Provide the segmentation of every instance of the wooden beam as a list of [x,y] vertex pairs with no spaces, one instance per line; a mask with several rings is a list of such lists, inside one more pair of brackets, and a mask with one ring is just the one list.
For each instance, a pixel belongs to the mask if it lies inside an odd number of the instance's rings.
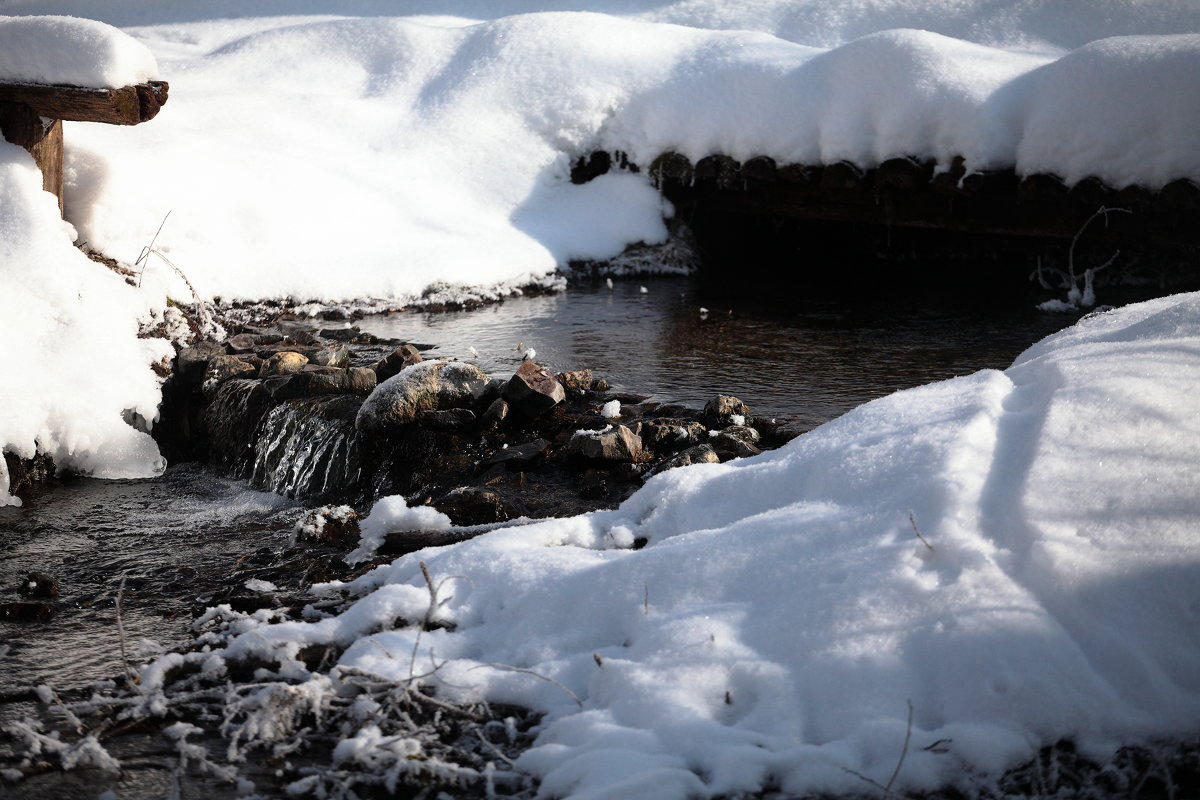
[[154,81],[149,83],[109,89],[99,89],[68,86],[9,83],[0,83],[0,101],[28,106],[39,116],[58,120],[96,122],[123,125],[135,125],[152,119],[167,100],[169,85],[165,82]]

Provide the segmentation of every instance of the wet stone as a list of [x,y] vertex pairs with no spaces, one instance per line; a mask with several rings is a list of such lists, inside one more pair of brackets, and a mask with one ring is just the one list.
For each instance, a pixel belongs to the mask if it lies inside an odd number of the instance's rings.
[[233,355],[222,354],[215,356],[208,362],[202,384],[202,390],[206,397],[210,399],[214,398],[220,385],[226,381],[235,378],[245,378],[254,377],[256,370],[255,366]]
[[432,410],[424,410],[417,413],[416,422],[421,425],[437,430],[448,431],[459,431],[470,427],[476,422],[476,415],[470,409],[459,409]]
[[576,398],[582,397],[586,392],[590,391],[594,380],[592,369],[582,369],[574,371],[561,373],[557,376],[558,381],[564,388],[569,396]]
[[502,398],[498,398],[492,402],[484,413],[480,418],[480,427],[485,430],[492,430],[500,426],[509,415],[510,408],[508,402]]
[[499,464],[516,468],[526,465],[543,456],[546,452],[550,445],[549,441],[543,438],[539,438],[534,441],[500,450],[487,457],[480,462],[480,466],[485,469]]
[[613,428],[609,428],[599,431],[577,431],[567,443],[566,450],[569,454],[581,456],[588,459],[618,462],[636,461],[642,456],[642,441],[632,430],[622,424]]
[[0,603],[0,620],[16,622],[41,622],[48,621],[57,612],[57,607],[52,603],[33,601],[18,601],[12,602]]
[[19,595],[28,599],[49,599],[59,596],[60,589],[58,581],[48,574],[39,572],[30,572],[19,585],[17,590]]
[[529,417],[536,417],[548,411],[566,398],[565,391],[549,370],[531,361],[524,361],[504,388],[503,395],[512,408]]
[[226,354],[223,346],[215,342],[203,341],[182,349],[176,357],[176,371],[180,378],[189,383],[196,384],[200,383],[203,378],[209,360],[216,356]]
[[303,397],[308,394],[308,386],[312,376],[307,373],[295,373],[288,375],[283,375],[266,378],[263,382],[264,389],[270,394],[273,399],[279,401]]
[[377,375],[377,381],[381,383],[397,374],[405,368],[424,361],[423,357],[417,348],[410,344],[405,344],[397,348],[391,353],[373,365],[373,369]]
[[703,422],[711,428],[722,428],[732,424],[740,424],[734,417],[741,417],[743,425],[751,416],[750,408],[736,397],[719,395],[706,403],[703,413]]
[[719,463],[720,459],[714,448],[707,444],[701,444],[683,451],[662,463],[656,472],[661,472],[679,467],[702,463]]
[[308,357],[304,354],[292,351],[281,351],[273,354],[266,358],[260,373],[263,378],[285,375],[300,372],[309,361]]
[[261,343],[256,335],[247,333],[241,333],[228,338],[225,343],[225,348],[228,354],[252,353]]
[[486,487],[473,487],[458,487],[431,503],[437,510],[447,515],[455,525],[464,526],[486,524],[508,520],[513,517],[512,510],[504,500],[500,494]]
[[344,368],[349,364],[351,353],[345,346],[338,345],[322,348],[312,357],[311,361],[317,365]]
[[639,423],[636,431],[642,438],[644,444],[657,452],[665,454],[677,452],[704,442],[707,438],[707,430],[701,423],[691,420],[666,418],[646,420]]
[[476,366],[462,362],[434,360],[411,365],[378,385],[367,398],[358,414],[356,424],[359,430],[368,433],[394,434],[414,420],[420,411],[471,406],[481,398],[488,383],[488,376]]

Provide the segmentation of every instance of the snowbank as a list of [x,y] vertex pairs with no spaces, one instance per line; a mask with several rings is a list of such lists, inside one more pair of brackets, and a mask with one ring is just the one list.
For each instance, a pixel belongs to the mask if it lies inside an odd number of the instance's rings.
[[[398,680],[408,679],[415,631],[387,629],[397,616],[420,620],[429,601],[417,562],[425,561],[448,600],[437,613],[456,627],[421,636],[418,663],[449,661],[437,674],[440,695],[518,703],[549,713],[535,745],[518,763],[542,779],[544,796],[654,798],[727,796],[775,785],[786,793],[863,791],[859,773],[884,785],[894,768],[906,733],[908,701],[914,709],[911,747],[895,787],[975,786],[1065,736],[1092,754],[1148,737],[1194,734],[1200,715],[1199,497],[1194,466],[1200,458],[1200,414],[1193,394],[1200,377],[1200,295],[1192,293],[1093,316],[1029,349],[1006,372],[990,371],[910,390],[868,404],[770,454],[723,464],[680,468],[656,477],[617,510],[501,530],[462,544],[408,555],[348,585],[366,596],[339,618],[259,627],[234,641],[229,653],[298,648],[317,641],[350,644],[339,663]],[[534,675],[484,666],[490,663],[528,669],[563,684],[582,702]],[[625,549],[636,536],[650,540],[642,550]]]
[[[150,301],[155,291],[137,292],[114,273],[91,261],[71,245],[75,233],[59,217],[55,196],[41,191],[42,178],[27,152],[0,140],[0,318],[0,337],[5,351],[4,376],[0,383],[0,450],[31,458],[38,450],[54,457],[59,466],[102,477],[142,477],[160,473],[165,465],[150,437],[125,423],[123,416],[156,420],[159,397],[158,381],[148,365],[174,352],[164,339],[137,339],[138,319],[162,312],[162,285],[158,285],[157,309]],[[20,502],[9,494],[8,474],[0,457],[0,506]]]
[[0,16],[0,81],[57,84],[98,88],[119,87],[157,79],[158,73],[154,57],[146,47],[128,35],[109,25],[93,20],[59,16],[21,17]]
[[[121,23],[155,53],[172,85],[171,106],[151,124],[131,129],[78,125],[69,136],[68,214],[89,241],[118,257],[133,257],[168,211],[173,213],[158,243],[204,295],[233,299],[410,298],[435,283],[489,285],[538,279],[570,259],[612,257],[631,241],[662,242],[666,209],[644,175],[614,174],[580,187],[567,180],[572,159],[596,149],[623,150],[643,165],[668,149],[696,158],[713,153],[811,163],[850,160],[867,168],[891,156],[915,155],[944,163],[961,154],[972,169],[1015,167],[1021,174],[1052,170],[1072,181],[1094,174],[1118,188],[1135,182],[1154,188],[1181,176],[1200,180],[1200,33],[1200,10],[1190,5],[1107,0],[1101,13],[1016,2],[722,2],[416,3],[400,18],[389,3],[334,4],[299,0],[255,5],[252,13],[236,5],[55,3]],[[47,2],[17,2],[14,10],[48,10]]]

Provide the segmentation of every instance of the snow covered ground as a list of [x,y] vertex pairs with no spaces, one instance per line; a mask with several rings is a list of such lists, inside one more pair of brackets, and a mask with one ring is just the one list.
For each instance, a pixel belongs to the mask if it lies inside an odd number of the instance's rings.
[[[513,703],[547,712],[538,740],[517,765],[541,779],[541,797],[666,799],[739,795],[773,785],[786,793],[871,791],[860,776],[887,785],[904,745],[912,705],[911,744],[894,788],[917,790],[952,784],[975,791],[1062,737],[1095,757],[1152,737],[1195,736],[1200,715],[1200,470],[1200,405],[1200,295],[1191,293],[1094,315],[1032,347],[1006,371],[984,371],[873,401],[769,454],[733,462],[676,469],[657,476],[618,509],[500,530],[462,544],[407,555],[346,585],[317,586],[318,593],[346,590],[363,598],[337,618],[266,625],[261,614],[236,623],[240,634],[221,654],[278,658],[305,697],[336,690],[341,669],[355,669],[400,682],[445,660],[431,680],[443,698]],[[399,497],[377,503],[363,540],[370,545],[384,528],[406,529],[441,520],[416,518]],[[393,621],[424,619],[429,605],[422,560],[446,599],[436,617],[454,628],[420,634]],[[293,657],[311,643],[346,647],[336,668],[313,676]],[[365,764],[378,760],[365,720],[341,748]],[[191,658],[217,670],[220,660],[202,652]],[[143,683],[152,692],[160,667],[152,667]]]
[[[1199,416],[1193,391],[1200,379],[1200,296],[1182,295],[1099,315],[1032,348],[1007,371],[981,373],[879,399],[765,457],[672,471],[656,478],[618,510],[508,530],[381,568],[349,587],[365,598],[340,618],[260,627],[231,645],[233,652],[330,640],[348,646],[343,665],[408,678],[412,630],[377,630],[397,617],[423,618],[427,601],[418,558],[454,593],[441,613],[458,628],[424,635],[421,650],[449,662],[438,674],[445,696],[480,696],[546,710],[548,723],[520,765],[543,779],[546,796],[679,798],[753,791],[769,783],[790,792],[862,789],[848,769],[887,783],[913,710],[913,742],[897,787],[971,784],[1065,735],[1095,751],[1147,737],[1195,734],[1200,712]],[[312,2],[217,3],[6,0],[3,13],[73,13],[117,22],[153,53],[172,100],[155,122],[135,128],[68,125],[68,214],[84,240],[130,261],[172,211],[158,244],[206,296],[332,298],[417,294],[432,281],[491,284],[546,274],[567,258],[613,256],[628,242],[662,240],[664,205],[642,175],[616,174],[576,187],[566,179],[571,157],[598,148],[622,149],[643,160],[664,150],[872,163],[892,155],[966,156],[973,168],[1008,166],[1153,186],[1200,170],[1200,9],[1194,3],[1105,0],[1088,10],[1019,2],[761,2],[414,3],[425,15],[398,18],[386,2]],[[80,256],[24,151],[0,142],[0,338],[10,354],[0,392],[0,447],[27,456],[38,446],[69,466],[109,476],[151,473],[162,466],[151,441],[122,422],[126,410],[153,419],[158,387],[148,365],[170,352],[164,340],[137,340],[137,320],[163,314],[163,293],[191,297],[160,264],[146,270],[140,291]],[[530,668],[571,688],[581,705],[550,683],[488,663]]]

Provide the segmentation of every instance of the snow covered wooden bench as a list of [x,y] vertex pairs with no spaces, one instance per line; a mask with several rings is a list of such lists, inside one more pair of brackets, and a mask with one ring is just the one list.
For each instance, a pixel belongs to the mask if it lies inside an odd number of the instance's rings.
[[121,125],[136,125],[154,118],[168,97],[168,83],[161,81],[149,82],[117,88],[87,88],[71,86],[18,83],[0,83],[0,132],[6,140],[29,151],[43,174],[43,188],[58,197],[60,213],[63,209],[63,121],[94,122]]

